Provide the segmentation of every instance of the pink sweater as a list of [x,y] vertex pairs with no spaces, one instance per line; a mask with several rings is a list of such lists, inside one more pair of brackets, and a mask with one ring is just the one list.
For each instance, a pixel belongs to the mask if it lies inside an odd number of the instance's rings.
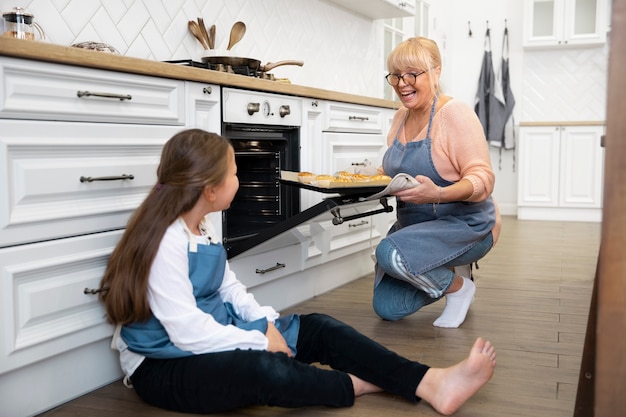
[[[488,146],[482,126],[474,111],[465,103],[459,100],[451,99],[437,110],[433,118],[431,130],[433,164],[443,179],[453,182],[457,182],[462,179],[468,179],[473,184],[473,193],[466,201],[476,202],[484,200],[492,194],[495,182],[495,174],[492,169]],[[396,137],[402,142],[404,141],[403,124],[408,112],[407,108],[402,107],[395,114],[388,136],[388,145],[391,145]],[[496,203],[496,224],[492,232],[495,243],[499,235],[501,224],[501,219]],[[407,139],[411,141],[425,139],[428,125],[414,138]]]

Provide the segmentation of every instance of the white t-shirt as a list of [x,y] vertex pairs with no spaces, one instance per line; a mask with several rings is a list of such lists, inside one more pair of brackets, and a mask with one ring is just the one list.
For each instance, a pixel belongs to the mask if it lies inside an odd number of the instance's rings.
[[[243,349],[264,350],[268,347],[268,340],[262,332],[255,330],[243,330],[231,325],[223,325],[215,321],[211,315],[204,312],[197,307],[191,282],[189,278],[188,257],[189,235],[182,219],[178,219],[167,229],[151,268],[148,286],[148,300],[152,312],[165,328],[173,344],[180,349],[197,354]],[[223,282],[218,290],[224,302],[230,302],[240,317],[247,321],[251,321],[264,317],[272,323],[280,316],[272,307],[259,305],[243,284],[237,280],[226,261]],[[112,347],[119,350],[122,369],[128,378],[143,361],[144,356],[131,352],[119,334],[119,325],[112,340]],[[206,222],[205,236],[193,236],[199,244],[208,244],[209,240],[218,241],[210,222]]]

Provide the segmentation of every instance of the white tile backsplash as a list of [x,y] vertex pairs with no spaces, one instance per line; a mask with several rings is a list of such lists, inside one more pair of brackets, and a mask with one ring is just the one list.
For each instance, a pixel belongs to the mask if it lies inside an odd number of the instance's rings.
[[203,16],[206,25],[216,24],[217,48],[227,48],[231,25],[239,19],[247,24],[246,36],[231,50],[233,55],[258,59],[263,63],[285,60],[303,60],[304,66],[280,66],[271,71],[277,77],[288,78],[295,84],[373,97],[382,97],[381,67],[382,55],[380,22],[373,21],[345,11],[321,0],[0,0],[0,11],[5,12],[16,6],[25,8],[45,30],[49,42],[64,45],[87,41],[104,42],[116,48],[123,55],[160,61],[192,58],[199,61],[203,53],[201,45],[188,31],[187,22]]

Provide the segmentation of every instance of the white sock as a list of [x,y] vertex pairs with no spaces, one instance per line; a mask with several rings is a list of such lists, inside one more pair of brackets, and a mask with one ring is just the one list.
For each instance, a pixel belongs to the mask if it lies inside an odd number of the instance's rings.
[[448,328],[458,328],[464,321],[470,306],[473,301],[476,290],[475,284],[468,278],[463,277],[463,286],[457,292],[446,294],[446,305],[440,317],[434,321],[433,325],[437,327]]

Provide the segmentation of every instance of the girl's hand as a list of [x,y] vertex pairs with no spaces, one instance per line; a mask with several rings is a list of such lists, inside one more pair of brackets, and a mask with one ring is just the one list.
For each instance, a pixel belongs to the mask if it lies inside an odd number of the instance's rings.
[[267,330],[265,335],[268,339],[268,344],[267,351],[274,352],[281,352],[286,353],[289,357],[293,357],[293,353],[291,351],[282,335],[272,322],[268,322]]
[[414,178],[421,184],[418,186],[396,192],[394,195],[400,198],[401,201],[417,204],[434,203],[438,203],[440,198],[440,187],[435,184],[429,177],[419,175]]

